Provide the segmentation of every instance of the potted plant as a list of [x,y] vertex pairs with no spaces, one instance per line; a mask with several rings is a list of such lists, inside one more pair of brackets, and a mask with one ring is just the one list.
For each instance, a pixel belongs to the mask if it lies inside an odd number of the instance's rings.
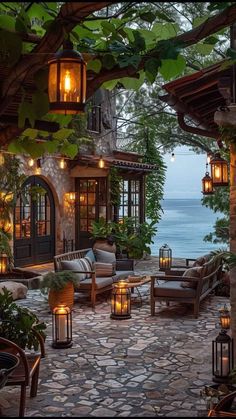
[[48,296],[48,302],[52,312],[53,308],[60,304],[66,304],[70,309],[73,305],[74,301],[74,287],[78,285],[79,280],[75,272],[67,270],[56,272],[49,272],[43,276],[42,280],[41,285],[42,292]]
[[91,237],[94,241],[93,245],[93,249],[97,248],[102,250],[109,251],[115,253],[116,251],[116,247],[114,235],[113,236],[114,230],[114,223],[112,222],[108,222],[102,217],[98,220],[100,221],[95,221],[92,223],[91,236]]
[[40,322],[37,316],[27,308],[21,307],[14,302],[12,297],[12,293],[4,287],[0,297],[0,336],[11,341],[15,343],[23,349],[27,349],[31,350],[32,348],[37,352],[39,345],[39,341],[37,338],[36,334],[39,334],[45,341],[46,335],[45,333],[46,325],[44,322]]

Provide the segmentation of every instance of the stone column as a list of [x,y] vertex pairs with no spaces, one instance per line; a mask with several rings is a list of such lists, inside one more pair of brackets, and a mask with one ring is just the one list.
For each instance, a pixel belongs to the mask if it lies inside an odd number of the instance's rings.
[[[230,251],[236,254],[236,146],[233,144],[231,144],[230,155]],[[235,343],[234,348],[235,352],[234,353],[234,358],[236,362],[236,267],[230,270],[230,292],[231,314],[231,333]]]

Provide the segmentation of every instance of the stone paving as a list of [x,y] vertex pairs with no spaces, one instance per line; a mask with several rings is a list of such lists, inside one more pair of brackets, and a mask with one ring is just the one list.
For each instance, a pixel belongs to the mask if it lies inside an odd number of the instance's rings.
[[[163,303],[157,304],[155,317],[150,317],[149,294],[149,284],[142,287],[143,305],[132,303],[132,317],[128,320],[118,320],[110,319],[110,305],[109,296],[101,296],[99,303],[94,310],[76,293],[73,311],[73,347],[66,349],[52,349],[51,344],[51,317],[47,302],[38,290],[28,290],[27,300],[18,300],[19,304],[31,308],[39,317],[47,323],[46,358],[42,359],[38,392],[36,398],[30,398],[27,394],[26,416],[36,417],[40,416],[99,417],[149,417],[153,416],[192,417],[207,417],[205,400],[199,394],[205,385],[212,383],[211,366],[211,342],[219,332],[218,319],[218,308],[228,302],[228,298],[211,295],[201,303],[199,319],[195,319],[192,313],[192,307],[173,303],[168,307]],[[0,405],[3,417],[13,417],[18,415],[19,388],[5,387],[0,392]],[[156,267],[155,257],[147,261],[141,261],[135,266],[136,272],[152,273]]]

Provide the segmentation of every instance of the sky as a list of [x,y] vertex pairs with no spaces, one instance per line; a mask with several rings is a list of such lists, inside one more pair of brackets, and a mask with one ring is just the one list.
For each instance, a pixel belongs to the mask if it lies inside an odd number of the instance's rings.
[[198,155],[191,151],[185,146],[175,147],[174,153],[175,155],[175,162],[170,162],[171,154],[165,154],[164,159],[167,166],[166,178],[164,190],[164,199],[202,199],[202,184],[201,179],[205,176],[206,168],[206,154]]

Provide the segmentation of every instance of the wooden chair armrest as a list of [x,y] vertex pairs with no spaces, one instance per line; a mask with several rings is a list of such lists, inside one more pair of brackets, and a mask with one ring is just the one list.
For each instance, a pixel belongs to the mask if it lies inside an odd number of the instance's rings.
[[7,339],[0,337],[0,345],[2,344],[6,346],[4,349],[0,349],[0,351],[9,352],[10,354],[9,350],[12,351],[13,354],[17,354],[20,358],[20,360],[23,366],[25,375],[25,381],[26,385],[29,385],[30,379],[30,371],[29,366],[26,355],[24,349],[23,349],[13,342]]
[[42,335],[36,330],[35,330],[33,326],[32,330],[37,339],[38,339],[40,348],[41,356],[43,358],[45,358],[45,348],[44,339]]
[[162,276],[151,276],[151,280],[159,280],[159,279],[167,281],[187,281],[198,282],[199,280],[199,278],[190,277],[184,276],[186,277],[180,277],[173,275],[164,275]]

